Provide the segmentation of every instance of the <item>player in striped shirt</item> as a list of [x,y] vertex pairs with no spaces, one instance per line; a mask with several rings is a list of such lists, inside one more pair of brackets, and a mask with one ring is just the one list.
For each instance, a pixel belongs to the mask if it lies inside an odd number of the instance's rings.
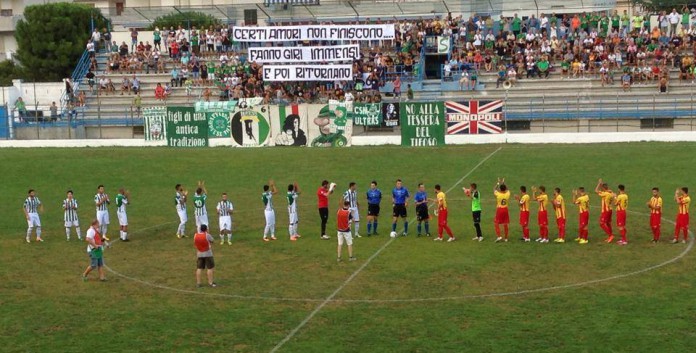
[[660,195],[658,186],[657,187],[652,188],[652,195],[651,199],[647,203],[647,205],[650,210],[650,226],[653,234],[653,238],[652,242],[656,244],[659,240],[661,233],[661,227],[662,209],[663,201]]
[[541,242],[548,243],[548,216],[547,212],[548,196],[545,191],[545,186],[538,186],[539,193],[537,195],[537,188],[532,186],[533,197],[538,203],[538,213],[539,237],[536,241]]
[[683,231],[683,238],[682,243],[686,243],[688,239],[689,214],[690,198],[688,194],[688,187],[683,187],[676,190],[674,198],[676,202],[678,207],[678,211],[675,228],[675,236],[672,243],[677,243],[679,240],[679,235],[680,231]]
[[612,212],[612,201],[614,197],[614,193],[609,189],[608,184],[603,182],[602,179],[599,179],[595,191],[601,198],[601,203],[600,226],[604,231],[608,235],[604,242],[611,243],[614,238],[611,224]]
[[519,223],[522,228],[523,236],[522,240],[525,242],[530,242],[529,229],[529,209],[530,197],[527,193],[526,186],[521,186],[520,189],[521,195],[515,195],[515,198],[520,208]]
[[620,232],[621,240],[616,243],[622,245],[627,245],[627,237],[626,222],[627,216],[626,212],[628,204],[628,197],[625,191],[625,186],[619,183],[618,188],[619,192],[615,197],[616,216],[617,229],[618,228]]
[[110,202],[109,196],[105,193],[103,185],[99,185],[98,188],[97,193],[94,198],[96,209],[96,218],[99,223],[99,233],[104,240],[107,247],[109,246],[107,234],[107,226],[110,224],[109,219],[108,206]]
[[187,216],[187,212],[186,203],[187,199],[188,191],[185,190],[181,184],[176,184],[175,189],[176,189],[175,202],[177,213],[179,217],[180,221],[176,234],[178,238],[186,237],[185,232],[185,226],[188,220]]
[[216,207],[216,211],[219,217],[219,226],[220,232],[219,236],[221,241],[220,245],[224,245],[224,240],[226,234],[227,236],[227,241],[228,245],[232,245],[231,238],[232,240],[232,215],[234,208],[232,203],[228,199],[227,193],[222,193],[221,198]]
[[[263,186],[262,201],[264,205],[264,213],[266,222],[263,235],[263,241],[267,242],[272,240],[276,240],[275,233],[275,212],[273,207],[273,203],[272,199],[273,195],[277,193],[277,189],[273,180],[269,180],[268,184]],[[268,236],[270,235],[270,240],[269,240]]]
[[26,235],[26,242],[30,244],[30,237],[35,227],[36,229],[36,241],[43,242],[41,235],[41,224],[39,216],[39,211],[43,212],[43,206],[41,202],[35,194],[35,190],[29,188],[28,192],[28,196],[25,200],[23,204],[23,211],[28,224],[28,227]]
[[343,197],[343,201],[349,202],[349,209],[351,213],[351,222],[353,226],[353,233],[355,238],[362,238],[359,234],[359,226],[360,222],[359,213],[359,203],[357,197],[356,186],[356,182],[349,182],[349,189],[344,192]]
[[558,231],[558,238],[553,241],[559,243],[564,243],[565,241],[566,218],[565,205],[564,199],[561,194],[561,189],[557,187],[554,190],[554,198],[552,202],[554,208],[556,220]]
[[588,242],[589,207],[589,197],[586,193],[584,187],[580,187],[576,190],[573,190],[573,202],[578,206],[579,216],[579,231],[578,238],[575,240],[580,244],[587,244]]
[[377,182],[373,180],[370,185],[370,187],[366,194],[368,206],[367,217],[367,237],[371,236],[372,234],[377,235],[378,218],[380,211],[380,205],[382,197],[382,193],[377,187]]
[[70,238],[71,228],[75,226],[78,239],[81,240],[81,234],[78,216],[77,209],[78,211],[78,204],[73,194],[73,190],[68,190],[66,198],[63,202],[64,218],[64,224],[66,233],[66,237],[69,242]]
[[209,225],[207,213],[206,203],[207,199],[207,191],[203,181],[198,181],[197,188],[194,197],[193,201],[194,207],[194,213],[197,230],[197,232],[201,232],[200,226],[204,224],[207,226]]
[[297,183],[289,184],[287,194],[286,196],[288,204],[288,210],[289,222],[288,229],[290,240],[295,241],[301,236],[298,233],[298,225],[299,221],[297,207],[297,198],[301,192]]

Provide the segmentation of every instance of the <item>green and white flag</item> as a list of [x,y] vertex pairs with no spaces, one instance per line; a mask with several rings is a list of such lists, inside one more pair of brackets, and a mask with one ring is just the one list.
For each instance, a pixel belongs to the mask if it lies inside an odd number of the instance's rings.
[[166,139],[166,121],[167,109],[163,106],[158,106],[156,107],[147,107],[143,108],[144,126],[145,141],[158,141]]
[[352,117],[354,125],[367,126],[377,126],[381,125],[382,121],[382,103],[353,103],[353,110]]
[[230,100],[228,101],[219,101],[213,102],[199,101],[194,104],[195,112],[203,112],[207,113],[218,112],[232,112],[235,108],[238,101]]
[[208,123],[209,137],[212,138],[227,138],[231,137],[231,112],[207,112],[206,115]]

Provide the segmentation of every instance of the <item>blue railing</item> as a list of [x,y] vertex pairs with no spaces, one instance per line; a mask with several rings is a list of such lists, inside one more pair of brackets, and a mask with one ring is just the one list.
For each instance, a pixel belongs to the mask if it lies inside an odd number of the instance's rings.
[[[88,51],[85,50],[82,55],[77,64],[70,78],[73,86],[73,96],[77,96],[79,92],[81,82],[89,70],[91,64],[89,55]],[[63,92],[60,100],[61,104],[61,108],[62,114],[67,114],[68,104],[73,97],[69,97],[67,90]]]

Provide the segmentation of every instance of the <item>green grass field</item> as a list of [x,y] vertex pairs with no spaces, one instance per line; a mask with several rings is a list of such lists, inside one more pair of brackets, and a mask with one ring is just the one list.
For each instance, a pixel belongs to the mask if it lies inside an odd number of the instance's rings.
[[[3,173],[0,196],[0,351],[16,352],[272,352],[690,352],[696,343],[694,291],[696,263],[690,244],[667,244],[674,231],[674,188],[693,185],[695,144],[624,143],[600,145],[492,145],[418,149],[387,147],[336,149],[135,149],[9,149],[0,151]],[[629,197],[629,247],[603,243],[604,235],[598,225],[599,198],[591,195],[590,245],[521,243],[516,207],[511,207],[511,243],[495,244],[493,228],[494,202],[492,192],[496,177],[504,177],[514,192],[521,185],[560,186],[567,201],[568,238],[576,237],[577,209],[570,202],[570,190],[582,185],[592,191],[600,177],[614,186],[625,183]],[[61,202],[68,187],[76,191],[83,234],[95,212],[92,201],[97,184],[104,184],[113,201],[120,185],[132,191],[129,213],[131,243],[117,242],[105,252],[108,282],[82,281],[79,276],[88,263],[84,242],[66,241],[62,221]],[[217,237],[217,217],[212,214],[221,192],[228,192],[235,206],[233,246],[214,244],[217,288],[195,288],[195,251],[191,239],[175,238],[174,184],[181,183],[193,191],[197,180],[206,180],[212,233]],[[340,195],[330,197],[330,241],[320,241],[315,191],[323,178],[337,183],[339,193],[355,180],[364,205],[364,192],[374,178],[388,198],[382,203],[379,236],[355,240],[356,261],[336,263],[335,213]],[[397,177],[413,192],[421,180],[432,198],[434,183],[449,191],[450,224],[459,241],[444,244],[415,236],[415,223],[406,238],[389,239],[390,191]],[[26,225],[20,208],[29,188],[35,188],[46,209],[42,216],[45,243],[24,243]],[[274,179],[282,192],[275,198],[278,241],[265,243],[260,240],[264,224],[260,188],[269,179]],[[653,186],[661,187],[665,204],[662,243],[651,245],[646,202]],[[301,240],[288,241],[284,188],[295,180],[303,190],[299,203]],[[483,243],[474,242],[470,206],[460,187],[476,181],[483,196]],[[109,237],[118,238],[116,211],[112,204]],[[531,232],[534,239],[538,232],[533,204]],[[190,201],[188,230],[195,228]],[[364,235],[366,208],[363,204],[361,227]],[[555,238],[555,223],[550,223],[551,238]],[[416,215],[412,205],[408,217]]]

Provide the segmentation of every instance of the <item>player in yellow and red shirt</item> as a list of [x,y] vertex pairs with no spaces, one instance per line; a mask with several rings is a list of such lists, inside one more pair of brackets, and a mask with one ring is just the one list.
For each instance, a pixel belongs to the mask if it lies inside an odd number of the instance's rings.
[[619,183],[618,188],[618,193],[615,197],[615,201],[614,204],[616,208],[616,223],[621,235],[621,240],[616,243],[622,245],[627,245],[627,236],[626,223],[627,215],[626,211],[628,204],[628,196],[625,191],[625,186]]
[[565,243],[566,212],[565,214],[565,203],[563,198],[561,194],[561,189],[557,187],[554,190],[554,198],[552,202],[554,208],[558,230],[558,238],[553,242],[560,243]]
[[595,192],[600,196],[601,202],[601,211],[600,218],[599,222],[601,227],[607,235],[605,242],[610,243],[612,242],[614,238],[611,223],[612,213],[612,209],[611,207],[614,196],[613,192],[608,188],[608,184],[603,182],[601,178],[600,178],[596,187]]
[[528,229],[529,221],[529,205],[530,197],[526,191],[526,186],[521,186],[520,189],[521,195],[515,195],[515,198],[518,202],[520,208],[519,223],[522,228],[523,234],[522,240],[525,242],[530,242],[529,233],[529,227]]
[[675,191],[675,200],[678,206],[678,212],[676,221],[675,232],[675,236],[672,243],[677,243],[679,240],[679,234],[680,230],[683,231],[683,238],[682,243],[686,243],[688,239],[689,214],[690,198],[688,194],[688,187],[683,187]]
[[653,238],[652,242],[656,244],[659,240],[661,233],[661,227],[662,209],[663,201],[659,193],[659,188],[655,186],[652,190],[652,195],[651,199],[647,203],[647,205],[650,210],[650,226],[653,234]]
[[539,186],[539,191],[538,195],[536,187],[532,187],[533,197],[537,201],[539,206],[538,211],[539,239],[538,237],[537,242],[548,243],[548,217],[547,212],[548,196],[545,191],[545,186]]
[[509,222],[509,214],[508,207],[510,196],[510,192],[504,182],[504,178],[502,179],[498,178],[498,181],[494,189],[494,195],[496,198],[496,215],[494,221],[494,226],[497,237],[496,242],[503,241],[500,230],[500,225],[503,224],[505,239],[503,240],[507,243],[509,230],[508,226]]
[[579,232],[578,237],[576,241],[583,245],[588,243],[589,206],[589,197],[586,193],[584,187],[581,187],[577,190],[573,190],[573,202],[578,206],[579,216]]
[[456,240],[448,224],[448,208],[445,193],[441,191],[441,187],[438,183],[434,187],[436,195],[438,223],[438,238],[434,239],[436,241],[441,241],[443,238],[443,231],[446,231],[449,237],[447,242],[451,242]]

